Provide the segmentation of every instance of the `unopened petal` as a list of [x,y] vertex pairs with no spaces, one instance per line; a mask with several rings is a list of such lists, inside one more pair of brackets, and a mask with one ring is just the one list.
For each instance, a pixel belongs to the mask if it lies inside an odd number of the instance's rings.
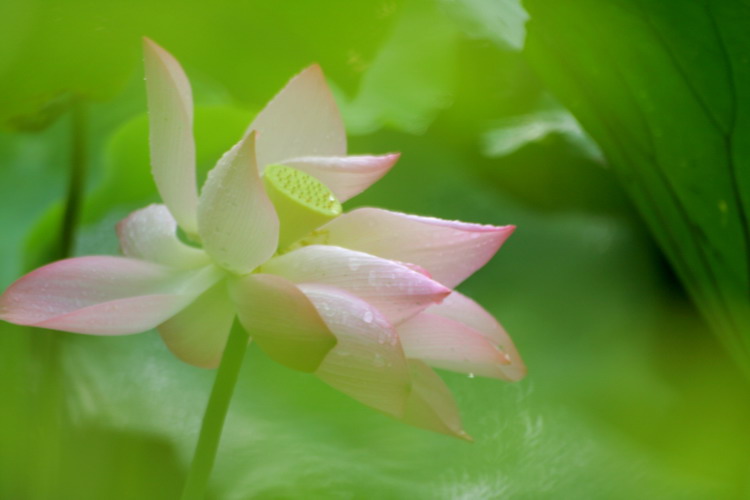
[[282,276],[296,283],[317,283],[331,285],[348,291],[369,303],[383,313],[392,324],[396,324],[416,314],[428,306],[439,302],[451,292],[447,288],[403,264],[364,253],[333,246],[309,245],[275,258],[262,266],[263,272]]
[[314,305],[329,329],[337,337],[337,344],[325,358],[315,373],[321,379],[338,390],[367,405],[398,418],[403,418],[411,387],[409,369],[396,333],[387,320],[379,311],[366,302],[342,290],[322,285],[299,285],[301,289]]
[[197,234],[196,208],[198,199],[195,172],[195,148],[193,136],[193,115],[192,94],[189,82],[182,68],[173,56],[148,38],[144,38],[145,73],[149,113],[149,127],[152,173],[162,199],[183,229],[190,234]]
[[202,191],[198,211],[199,232],[206,251],[218,265],[237,274],[246,274],[271,257],[276,250],[279,232],[279,220],[272,204],[265,191],[257,169],[255,153],[255,133],[243,139],[221,158],[215,168],[210,172]]
[[336,345],[336,338],[330,331],[311,302],[295,285],[281,277],[265,274],[253,274],[231,281],[231,293],[240,321],[253,340],[274,360],[293,369],[309,372],[315,371],[328,353]]
[[343,215],[320,228],[319,233],[326,243],[364,252],[388,259],[392,259],[419,265],[428,271],[434,279],[449,287],[453,288],[484,265],[497,251],[514,230],[514,226],[493,226],[443,220],[435,218],[410,215],[373,208],[361,208]]
[[149,261],[178,268],[191,269],[202,267],[207,265],[211,262],[206,253],[199,249],[190,246],[180,241],[177,235],[177,223],[165,205],[154,204],[134,212],[117,224],[117,234],[120,241],[121,249],[125,256]]
[[[471,299],[457,292],[452,292],[441,304],[433,306],[426,310],[425,314],[441,317],[450,321],[443,324],[447,326],[436,337],[443,335],[447,338],[453,337],[452,342],[461,342],[458,338],[463,336],[467,345],[464,349],[469,350],[471,345],[481,347],[476,338],[476,334],[483,336],[498,350],[503,354],[507,362],[496,364],[497,369],[502,373],[499,377],[509,381],[518,381],[526,375],[527,369],[510,337],[496,319],[481,306]],[[468,363],[466,367],[468,373],[481,374],[487,376],[495,376],[488,373],[480,372],[478,364]],[[465,370],[454,365],[454,369],[448,366],[443,367],[450,369]],[[488,349],[487,354],[493,352]],[[448,327],[453,324],[453,329]]]
[[176,314],[218,278],[210,268],[197,271],[180,271],[153,263],[123,257],[93,256],[69,259],[56,262],[33,271],[12,284],[0,298],[0,319],[18,324],[72,332],[100,335],[117,335],[137,333],[151,329]]
[[319,66],[313,64],[291,79],[287,84],[266,106],[248,128],[247,133],[254,131],[259,132],[258,149],[258,163],[262,170],[265,166],[288,159],[307,156],[342,156],[346,154],[346,138],[344,126],[336,104]]
[[340,202],[344,202],[365,190],[385,175],[401,156],[396,153],[377,156],[361,155],[363,156],[327,157],[304,157],[284,161],[283,164],[303,171],[315,177],[325,184],[335,195]]
[[471,437],[464,431],[461,423],[459,411],[452,394],[441,378],[428,366],[420,361],[410,359],[409,364],[412,383],[412,390],[410,394],[404,416],[402,420],[409,424],[426,429],[471,441]]

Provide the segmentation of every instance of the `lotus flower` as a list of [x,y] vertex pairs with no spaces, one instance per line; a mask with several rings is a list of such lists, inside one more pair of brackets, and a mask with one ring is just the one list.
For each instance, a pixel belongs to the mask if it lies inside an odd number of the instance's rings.
[[399,156],[346,156],[345,135],[338,111],[319,68],[313,65],[295,77],[258,115],[243,138],[220,159],[197,196],[190,85],[177,60],[148,39],[145,44],[153,175],[164,204],[139,209],[118,224],[117,232],[125,257],[97,256],[73,258],[49,264],[17,280],[0,298],[0,318],[13,323],[93,335],[133,334],[156,328],[171,351],[183,361],[204,368],[217,367],[235,316],[267,355],[290,368],[313,373],[330,385],[369,406],[414,425],[465,438],[452,395],[430,366],[508,380],[519,380],[525,373],[524,365],[505,331],[484,309],[452,288],[485,264],[513,231],[513,226],[495,227],[401,214],[367,207],[341,215],[341,202],[357,194],[384,175]]

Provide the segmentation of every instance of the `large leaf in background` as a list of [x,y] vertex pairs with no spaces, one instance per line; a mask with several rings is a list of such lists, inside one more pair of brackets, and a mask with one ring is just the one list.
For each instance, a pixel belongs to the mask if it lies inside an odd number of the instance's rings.
[[615,169],[667,256],[709,322],[744,369],[750,375],[750,228],[747,223],[750,200],[750,67],[746,62],[750,47],[750,6],[747,2],[698,0],[655,2],[636,0],[575,0],[568,2],[526,0],[525,4],[532,17],[528,30],[526,53],[541,76],[597,142]]
[[[749,437],[743,432],[750,413],[748,393],[692,316],[680,319],[663,290],[650,249],[622,220],[582,215],[539,216],[506,201],[462,168],[469,161],[466,154],[426,138],[386,135],[352,145],[357,150],[401,149],[404,155],[398,167],[354,203],[494,224],[517,223],[520,229],[490,264],[461,288],[504,321],[530,366],[530,378],[516,385],[442,372],[457,397],[466,426],[477,442],[470,444],[410,427],[369,410],[309,376],[275,365],[252,345],[231,410],[212,485],[215,498],[403,498],[428,499],[477,498],[734,498],[742,488]],[[65,377],[58,380],[71,421],[33,443],[44,451],[61,439],[59,454],[38,465],[33,446],[19,437],[31,432],[16,411],[0,413],[0,464],[10,464],[0,485],[0,496],[36,498],[53,486],[58,498],[169,498],[189,462],[213,374],[176,361],[154,332],[109,339],[59,333]],[[27,388],[23,360],[27,341],[44,332],[1,325],[0,352],[14,354],[12,364],[0,366],[0,384]],[[23,410],[24,391],[0,391],[10,401]],[[56,481],[48,476],[62,456],[64,476]],[[36,471],[34,480],[17,472]],[[27,433],[6,433],[10,425]],[[94,475],[82,473],[96,466]]]
[[44,127],[65,109],[71,94],[103,99],[118,93],[141,62],[140,36],[148,35],[170,50],[189,68],[199,70],[219,81],[226,82],[232,95],[253,105],[264,102],[293,74],[314,61],[320,62],[346,91],[352,91],[399,10],[399,2],[391,0],[309,2],[305,0],[289,0],[280,9],[274,2],[258,1],[247,2],[187,0],[108,2],[92,2],[84,0],[7,0],[0,7],[0,80],[0,126],[34,129]]

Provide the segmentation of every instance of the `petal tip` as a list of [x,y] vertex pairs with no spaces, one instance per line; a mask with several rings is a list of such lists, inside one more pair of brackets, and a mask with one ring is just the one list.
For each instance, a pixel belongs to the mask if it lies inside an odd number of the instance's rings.
[[516,364],[516,369],[512,372],[508,378],[510,382],[519,382],[527,376],[528,372],[528,368],[523,362],[519,360]]
[[380,167],[384,170],[383,175],[393,167],[397,163],[401,156],[401,152],[395,152],[393,153],[387,153],[382,156],[382,163]]
[[168,51],[161,46],[149,37],[143,36],[142,39],[142,46],[145,57],[153,56],[162,59],[166,57],[171,57]]
[[302,74],[308,75],[324,77],[324,73],[319,63],[314,62],[303,69],[298,75],[304,75]]
[[441,284],[434,280],[432,280],[436,285],[435,295],[439,297],[438,303],[442,303],[453,291],[449,288]]
[[474,443],[475,442],[474,438],[465,431],[464,430],[460,430],[454,433],[455,436],[465,441],[470,443]]

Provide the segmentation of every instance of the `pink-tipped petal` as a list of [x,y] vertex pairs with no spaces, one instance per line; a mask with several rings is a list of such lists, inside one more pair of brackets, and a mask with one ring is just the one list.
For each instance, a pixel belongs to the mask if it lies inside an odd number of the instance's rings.
[[230,291],[240,321],[252,338],[272,359],[293,369],[308,372],[314,372],[336,343],[336,338],[330,331],[311,302],[295,285],[281,277],[265,274],[252,274],[232,281]]
[[105,335],[117,335],[137,333],[151,329],[176,314],[216,280],[215,272],[209,268],[192,272],[180,271],[153,263],[121,257],[94,256],[69,259],[52,263],[29,273],[10,286],[0,298],[0,319],[18,324],[86,334]]
[[407,405],[404,416],[402,420],[407,423],[422,428],[471,441],[471,437],[463,430],[458,409],[452,394],[441,378],[428,366],[422,362],[410,359],[409,363],[412,382],[412,390]]
[[262,170],[265,166],[288,159],[307,156],[342,156],[346,154],[346,138],[344,126],[336,104],[319,66],[313,64],[291,79],[287,84],[266,106],[255,119],[247,130],[248,135],[253,130],[259,132],[258,151],[258,163]]
[[464,373],[470,373],[480,376],[506,379],[502,367],[511,363],[508,355],[497,348],[492,341],[476,330],[460,322],[434,314],[430,314],[431,308],[400,324],[397,329],[407,356],[411,359],[421,359],[431,366]]
[[189,234],[197,234],[196,210],[198,201],[195,173],[195,148],[193,136],[193,115],[192,94],[189,82],[182,68],[173,56],[148,38],[144,38],[143,44],[150,130],[150,140],[152,173],[161,197],[181,227]]
[[215,168],[211,170],[203,188],[199,202],[198,213],[199,232],[206,251],[219,266],[238,274],[246,274],[271,257],[276,250],[279,232],[279,220],[272,203],[265,192],[257,167],[255,153],[255,133],[244,138],[220,159]]
[[[467,350],[473,345],[480,347],[475,335],[481,335],[486,339],[504,355],[505,362],[497,363],[496,368],[502,373],[498,378],[510,381],[518,381],[526,375],[527,369],[510,337],[496,319],[481,306],[471,299],[457,292],[453,292],[440,304],[431,307],[425,311],[425,315],[436,316],[447,320],[446,326],[454,325],[455,329],[446,328],[435,336],[440,339],[441,336],[454,337],[454,342],[460,342],[459,337],[463,336],[467,345],[463,348]],[[443,366],[431,363],[435,366],[489,376],[496,376],[479,370],[479,364],[466,364],[466,370],[456,367]],[[487,353],[493,352],[489,349]]]
[[229,299],[226,282],[223,280],[207,290],[191,304],[171,318],[157,327],[162,339],[173,354],[183,361],[197,367],[206,368],[215,368],[219,365],[233,321],[235,314],[233,305]]
[[396,162],[401,155],[397,153],[375,156],[315,157],[308,157],[291,159],[281,162],[285,165],[298,169],[315,177],[326,185],[342,203],[362,192],[384,176]]
[[117,224],[117,233],[120,243],[121,249],[125,256],[184,269],[194,269],[208,265],[211,261],[202,250],[189,246],[181,241],[177,235],[177,223],[165,205],[152,204],[131,214]]
[[349,291],[378,309],[392,324],[396,324],[418,313],[425,308],[440,301],[449,294],[450,290],[420,273],[400,263],[377,257],[364,253],[333,246],[309,245],[275,258],[263,265],[263,272],[282,276],[296,283],[318,283],[330,285]]
[[411,386],[408,366],[396,333],[384,316],[376,309],[366,302],[342,290],[322,285],[299,285],[300,289],[311,301],[329,329],[337,337],[337,344],[325,358],[315,373],[321,379],[338,390],[367,405],[398,418],[403,417]]
[[385,258],[416,264],[424,268],[438,281],[451,288],[457,285],[484,265],[497,251],[514,230],[514,226],[493,226],[443,220],[435,218],[410,215],[373,208],[360,208],[337,218],[320,228],[319,233],[326,243],[365,252]]

